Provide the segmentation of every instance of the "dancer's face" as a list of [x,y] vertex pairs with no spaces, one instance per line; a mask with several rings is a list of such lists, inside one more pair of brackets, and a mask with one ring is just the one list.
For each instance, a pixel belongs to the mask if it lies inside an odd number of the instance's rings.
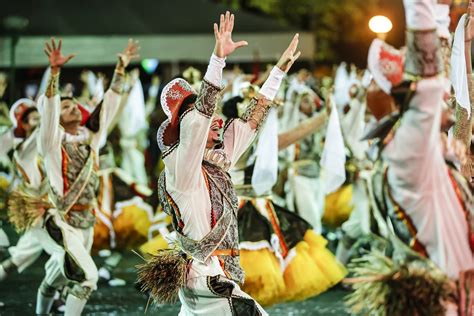
[[38,126],[40,120],[40,116],[38,112],[39,111],[33,111],[29,113],[23,125],[23,128],[25,129],[27,136],[28,134],[29,136],[36,126]]
[[223,126],[223,121],[222,119],[218,117],[214,117],[211,124],[207,139],[206,148],[211,149],[222,142],[221,138],[221,134]]
[[62,126],[73,124],[80,124],[82,119],[82,114],[78,107],[77,103],[72,100],[67,99],[62,101],[61,102],[60,122]]
[[307,95],[303,97],[300,104],[300,111],[306,115],[308,116],[312,115],[315,109],[314,103],[311,97],[312,96]]

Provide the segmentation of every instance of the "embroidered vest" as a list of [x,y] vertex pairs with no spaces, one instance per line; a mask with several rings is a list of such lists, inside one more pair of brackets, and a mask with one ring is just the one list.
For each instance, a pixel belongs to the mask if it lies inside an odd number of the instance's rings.
[[95,224],[95,218],[94,209],[96,198],[96,191],[98,184],[98,178],[94,161],[94,155],[89,146],[89,145],[77,143],[63,142],[62,149],[64,195],[60,196],[53,191],[51,197],[54,204],[66,221],[71,226],[84,229],[91,227]]
[[[190,256],[195,260],[202,263],[209,259],[215,250],[234,249],[239,249],[237,218],[238,206],[238,201],[229,175],[222,169],[207,162],[203,162],[202,168],[208,187],[212,210],[211,219],[211,231],[199,241],[188,238],[182,232],[184,225],[180,217],[180,212],[176,204],[166,189],[166,179],[164,170],[161,174],[159,180],[159,198],[164,211],[173,218],[173,225],[177,232],[177,246],[184,252]],[[236,256],[218,256],[221,262],[224,270],[228,276],[236,282],[243,283],[244,279],[244,273],[240,265],[240,260],[238,255]]]

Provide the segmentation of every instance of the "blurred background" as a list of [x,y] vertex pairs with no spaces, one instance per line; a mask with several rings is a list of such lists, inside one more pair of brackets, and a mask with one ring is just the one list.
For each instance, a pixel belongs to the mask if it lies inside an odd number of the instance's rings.
[[[397,47],[404,43],[404,19],[401,0],[291,0],[140,0],[136,1],[114,0],[108,1],[18,0],[14,1],[3,1],[0,13],[0,90],[7,90],[2,95],[3,101],[10,105],[12,100],[22,96],[34,96],[47,64],[43,49],[43,42],[51,36],[64,38],[64,52],[77,54],[62,78],[81,90],[80,74],[84,68],[110,75],[114,66],[116,53],[121,51],[128,38],[132,37],[139,40],[141,45],[141,60],[136,65],[141,69],[140,78],[146,91],[153,75],[159,75],[164,83],[179,74],[191,64],[202,71],[206,64],[213,46],[212,23],[216,21],[220,13],[229,9],[236,13],[235,38],[249,41],[249,47],[239,51],[228,60],[229,65],[238,64],[247,72],[257,73],[265,63],[274,62],[292,34],[298,31],[301,35],[301,57],[297,68],[305,67],[324,74],[332,71],[334,65],[344,61],[354,64],[360,68],[365,67],[368,46],[375,35],[368,27],[368,22],[373,15],[384,15],[392,21],[393,29],[387,34],[387,41]],[[453,16],[459,15],[467,4],[467,0],[454,0]]]

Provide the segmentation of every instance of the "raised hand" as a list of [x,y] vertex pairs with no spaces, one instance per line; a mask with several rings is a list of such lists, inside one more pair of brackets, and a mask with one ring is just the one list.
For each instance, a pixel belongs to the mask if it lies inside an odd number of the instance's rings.
[[232,33],[234,25],[234,15],[227,11],[225,15],[223,14],[220,15],[220,23],[218,28],[217,23],[214,23],[214,31],[216,43],[215,45],[214,54],[219,57],[223,58],[228,56],[238,48],[249,45],[246,41],[233,42],[232,37]]
[[138,41],[134,41],[133,39],[129,39],[127,46],[123,51],[122,53],[117,54],[117,55],[119,59],[119,64],[121,67],[126,68],[130,63],[132,59],[135,59],[139,57],[138,53],[140,49]]
[[288,47],[282,55],[276,66],[280,68],[283,72],[288,72],[291,67],[296,60],[298,59],[301,54],[301,52],[300,51],[296,52],[299,41],[299,35],[297,32],[293,38],[291,42]]
[[61,51],[62,45],[62,40],[60,39],[58,43],[59,44],[56,44],[55,39],[51,37],[51,43],[46,42],[44,51],[45,53],[48,57],[49,61],[52,71],[56,71],[63,66],[70,60],[76,55],[71,54],[67,56],[64,56]]

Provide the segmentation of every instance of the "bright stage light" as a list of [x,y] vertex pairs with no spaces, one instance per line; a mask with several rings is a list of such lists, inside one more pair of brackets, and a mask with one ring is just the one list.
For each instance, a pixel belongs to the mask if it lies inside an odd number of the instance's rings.
[[389,32],[392,28],[393,27],[392,22],[388,18],[384,16],[379,15],[371,18],[369,22],[369,27],[371,31],[377,34],[385,34]]

